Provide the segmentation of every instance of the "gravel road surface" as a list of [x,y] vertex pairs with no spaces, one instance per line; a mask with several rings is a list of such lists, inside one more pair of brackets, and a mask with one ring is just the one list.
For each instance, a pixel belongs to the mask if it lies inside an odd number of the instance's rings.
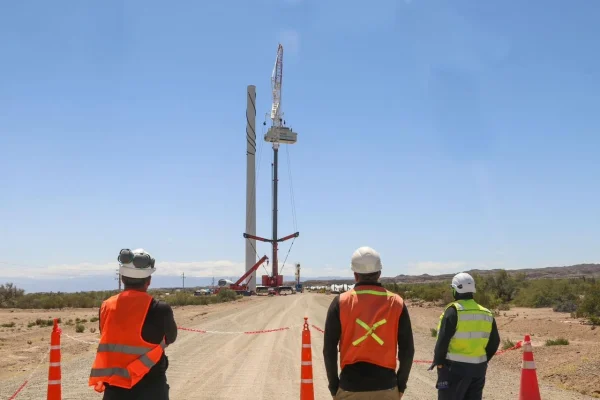
[[[223,306],[187,325],[181,320],[179,324],[191,328],[208,330],[216,333],[200,333],[181,330],[177,342],[166,349],[170,362],[168,378],[172,400],[203,399],[228,399],[243,398],[248,400],[299,399],[301,335],[303,316],[309,317],[309,323],[323,328],[327,308],[333,296],[306,293],[282,297],[254,298],[248,301]],[[91,344],[83,346],[79,357],[63,362],[63,400],[102,399],[86,383],[96,346]],[[491,362],[483,399],[505,400],[518,398],[520,374],[518,368],[507,369]],[[405,400],[433,400],[437,398],[434,387],[435,377],[433,372],[427,372],[427,364],[413,364]],[[313,354],[315,399],[330,399],[322,357],[322,333],[311,328]],[[430,322],[421,322],[415,308],[413,325],[416,349],[415,359],[430,360],[434,342],[429,332]],[[39,400],[46,397],[47,364],[43,363],[14,400]],[[592,398],[541,383],[543,400],[579,400]],[[0,382],[0,399],[9,399],[31,372],[27,372]],[[283,327],[291,327],[287,330],[266,333],[246,334],[237,332],[274,329]],[[64,336],[63,341],[72,340]]]

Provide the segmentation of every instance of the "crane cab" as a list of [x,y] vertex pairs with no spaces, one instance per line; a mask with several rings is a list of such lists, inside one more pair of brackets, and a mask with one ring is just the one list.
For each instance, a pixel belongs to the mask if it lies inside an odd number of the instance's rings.
[[289,127],[281,126],[271,126],[268,130],[263,139],[267,142],[275,142],[283,144],[293,144],[297,142],[297,133],[292,131]]

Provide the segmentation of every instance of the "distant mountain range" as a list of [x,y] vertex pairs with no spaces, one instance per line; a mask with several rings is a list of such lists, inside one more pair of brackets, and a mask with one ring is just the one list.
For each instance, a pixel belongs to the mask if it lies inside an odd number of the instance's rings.
[[[28,278],[5,278],[0,276],[0,284],[11,282],[28,293],[37,292],[71,292],[118,289],[117,277],[105,276],[90,276],[75,278],[42,279]],[[527,279],[556,278],[571,278],[584,276],[589,277],[600,277],[600,264],[581,264],[572,266],[511,270],[506,270],[511,274],[524,273]],[[401,275],[381,278],[383,282],[411,283],[421,283],[450,281],[454,274],[432,275],[425,274],[421,275]],[[355,282],[352,278],[344,278],[333,276],[324,276],[322,277],[309,277],[301,280],[306,286],[314,286],[334,284],[350,284]],[[152,280],[151,288],[182,288],[182,277],[155,275]],[[185,277],[185,288],[212,286],[213,278],[207,278]],[[489,270],[480,270],[474,269],[466,272],[484,275],[496,273],[499,269]],[[219,280],[223,278],[235,281],[236,277],[226,276],[214,277],[215,286]],[[284,276],[285,284],[293,284],[294,276]]]
[[[41,292],[70,292],[87,291],[110,290],[118,288],[118,283],[116,277],[108,276],[89,276],[73,278],[40,279],[30,278],[12,278],[0,276],[0,284],[13,283],[18,287],[24,289],[26,293]],[[175,276],[167,276],[155,275],[152,279],[151,288],[181,288],[183,283],[181,277]],[[204,287],[212,285],[213,281],[213,277],[207,278],[185,277],[185,288],[200,287]],[[219,279],[229,279],[235,282],[240,277],[224,276],[214,278],[215,286]],[[338,277],[324,276],[310,279],[323,280],[330,280],[341,279]],[[290,284],[295,281],[293,276],[284,276],[284,281]],[[301,278],[302,283],[305,280]],[[258,278],[260,283],[260,275]]]
[[[578,264],[578,265],[558,267],[535,268],[512,270],[506,270],[510,274],[516,274],[521,273],[525,275],[526,279],[552,279],[586,277],[600,277],[600,264]],[[437,282],[450,281],[455,274],[434,275],[425,274],[419,275],[400,275],[393,277],[382,277],[381,282],[412,283],[432,283]],[[355,283],[353,279],[341,278],[327,279],[313,278],[303,282],[307,285],[314,286],[333,284],[348,284]],[[496,274],[500,269],[483,270],[474,269],[461,272],[476,273],[482,275]],[[462,271],[455,271],[457,273]]]

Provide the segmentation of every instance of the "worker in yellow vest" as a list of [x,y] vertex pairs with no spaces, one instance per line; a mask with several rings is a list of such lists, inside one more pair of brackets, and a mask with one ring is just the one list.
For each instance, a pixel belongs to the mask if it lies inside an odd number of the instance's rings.
[[437,342],[435,348],[433,363],[429,370],[436,368],[438,375],[436,386],[438,390],[438,400],[481,400],[485,383],[488,362],[492,359],[500,344],[500,339],[493,313],[486,308],[476,303],[473,296],[476,291],[474,278],[467,273],[459,273],[452,278],[451,288],[455,301],[449,304],[440,318],[437,330]]
[[[400,296],[385,289],[379,281],[382,266],[379,254],[373,248],[361,247],[353,253],[351,264],[356,283],[352,289],[334,298],[328,310],[325,326],[323,352],[330,392],[334,400],[360,400],[373,399],[384,400],[401,399],[405,391],[414,356],[414,345],[411,324],[406,304]],[[338,377],[338,343],[339,347],[341,373]],[[397,358],[400,364],[397,372]]]
[[168,362],[164,349],[175,341],[177,336],[177,328],[171,307],[167,304],[157,300],[147,293],[151,280],[151,276],[155,271],[155,259],[147,252],[142,249],[122,249],[118,257],[120,265],[119,271],[125,290],[113,296],[103,302],[99,312],[100,341],[90,374],[89,383],[98,392],[103,394],[103,400],[132,400],[136,399],[169,400],[169,387],[166,377]]

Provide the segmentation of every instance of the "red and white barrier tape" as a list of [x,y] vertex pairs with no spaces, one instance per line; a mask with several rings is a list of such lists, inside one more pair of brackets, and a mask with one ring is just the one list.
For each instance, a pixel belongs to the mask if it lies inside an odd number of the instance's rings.
[[183,330],[188,331],[205,334],[259,334],[277,332],[288,330],[293,327],[283,327],[279,328],[269,329],[250,331],[216,331],[200,329],[189,328],[183,327],[178,327],[179,330]]
[[43,355],[37,365],[29,374],[25,380],[19,388],[15,391],[13,395],[8,398],[8,400],[14,400],[25,388],[31,379],[33,375],[39,368],[49,355],[49,346],[48,349]]

